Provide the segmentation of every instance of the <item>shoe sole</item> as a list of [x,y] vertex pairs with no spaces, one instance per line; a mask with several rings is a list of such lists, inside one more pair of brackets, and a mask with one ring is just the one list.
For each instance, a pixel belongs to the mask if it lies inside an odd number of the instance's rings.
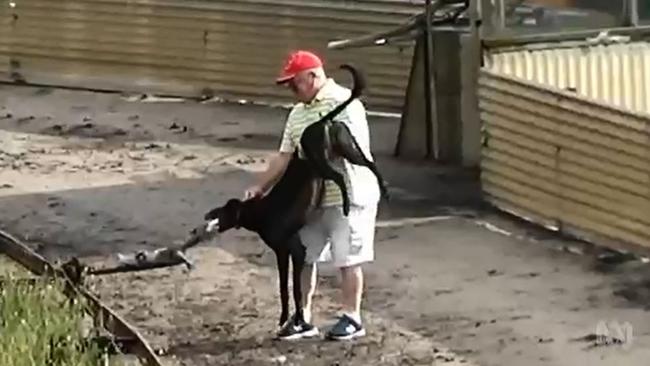
[[304,332],[298,333],[292,335],[286,336],[278,336],[278,339],[283,340],[296,340],[304,338],[309,338],[316,337],[319,333],[318,329],[314,327],[314,329]]
[[358,331],[349,335],[343,336],[328,335],[328,339],[335,340],[350,340],[361,337],[365,336],[366,334],[365,328]]

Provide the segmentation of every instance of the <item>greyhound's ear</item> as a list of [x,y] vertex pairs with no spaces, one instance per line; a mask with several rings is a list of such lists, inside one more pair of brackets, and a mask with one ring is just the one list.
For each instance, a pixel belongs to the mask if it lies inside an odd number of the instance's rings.
[[217,218],[218,218],[220,211],[224,208],[220,207],[217,207],[204,214],[204,220],[209,221],[213,220]]
[[243,202],[241,199],[233,198],[229,200],[228,201],[226,205],[227,206],[231,207],[234,206],[240,206]]

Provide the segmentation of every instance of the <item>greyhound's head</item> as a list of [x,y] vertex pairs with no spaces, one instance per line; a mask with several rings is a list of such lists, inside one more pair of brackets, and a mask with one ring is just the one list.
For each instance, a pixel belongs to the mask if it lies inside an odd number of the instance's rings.
[[232,228],[238,228],[240,225],[240,217],[242,205],[242,201],[238,199],[229,199],[225,205],[216,208],[210,211],[205,217],[208,220],[213,220],[218,219],[218,226],[217,231],[221,233]]

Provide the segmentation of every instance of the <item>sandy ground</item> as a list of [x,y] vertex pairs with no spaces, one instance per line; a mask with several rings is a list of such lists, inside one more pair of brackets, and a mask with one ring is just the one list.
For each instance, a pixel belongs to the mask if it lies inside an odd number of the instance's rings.
[[[137,326],[170,364],[197,365],[568,365],[643,365],[650,355],[650,271],[641,259],[612,257],[592,246],[561,238],[481,206],[475,172],[391,158],[399,121],[385,117],[372,117],[373,149],[391,185],[393,201],[381,205],[376,239],[377,261],[367,267],[364,320],[370,335],[351,344],[314,340],[288,343],[271,340],[279,312],[275,261],[271,252],[250,232],[232,231],[191,251],[199,267],[188,274],[181,267],[97,278],[93,284],[104,300]],[[285,110],[264,107],[212,103],[135,101],[112,94],[7,86],[0,87],[0,227],[24,239],[47,258],[63,261],[73,254],[92,264],[107,264],[117,253],[154,248],[183,240],[207,210],[242,192],[251,181],[251,173],[263,166],[266,154],[277,146]],[[337,314],[337,273],[325,264],[315,301],[315,322],[326,329]],[[600,321],[629,322],[633,336],[623,345],[599,346],[581,338],[594,334]]]

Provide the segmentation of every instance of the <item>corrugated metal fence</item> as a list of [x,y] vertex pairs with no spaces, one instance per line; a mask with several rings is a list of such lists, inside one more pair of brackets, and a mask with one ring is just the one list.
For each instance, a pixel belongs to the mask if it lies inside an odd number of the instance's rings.
[[[550,86],[532,82],[534,71],[520,71],[513,73],[521,78],[503,74],[496,70],[509,70],[503,65],[492,65],[481,71],[479,82],[480,114],[483,126],[482,187],[487,199],[499,207],[536,222],[599,243],[616,247],[627,247],[630,243],[650,250],[650,115],[613,106],[623,100],[633,101],[644,98],[635,93],[647,90],[647,83],[623,98],[617,93],[598,95],[599,101],[561,89],[567,84],[554,83],[558,78],[544,79]],[[590,85],[605,85],[616,78],[602,73],[576,73],[592,79],[586,88],[578,88],[587,94],[595,89]],[[637,64],[641,69],[629,69],[615,77],[631,80],[645,77],[648,61],[643,57],[645,65]],[[570,57],[564,59],[560,58],[559,63],[570,61]],[[631,45],[632,49],[639,49],[640,45]],[[640,106],[644,103],[635,102],[634,106]],[[515,70],[510,62],[509,71]]]
[[340,62],[351,61],[364,68],[369,77],[368,104],[372,109],[397,111],[402,107],[412,53],[411,46],[404,49],[383,47],[338,51],[326,51],[327,41],[379,31],[400,23],[422,9],[422,5],[396,0],[320,1],[310,0],[107,0],[7,0],[0,5],[0,70],[6,79],[23,78],[32,83],[137,91],[150,91],[180,95],[198,96],[207,89],[228,98],[242,98],[265,102],[289,102],[287,91],[274,85],[273,81],[289,49],[301,47],[316,49],[323,54],[332,73]]
[[587,46],[578,46],[550,47],[543,49],[528,49],[489,53],[486,59],[486,68],[504,74],[576,92],[581,95],[623,108],[650,114],[650,44],[646,42],[635,42],[631,43]]

